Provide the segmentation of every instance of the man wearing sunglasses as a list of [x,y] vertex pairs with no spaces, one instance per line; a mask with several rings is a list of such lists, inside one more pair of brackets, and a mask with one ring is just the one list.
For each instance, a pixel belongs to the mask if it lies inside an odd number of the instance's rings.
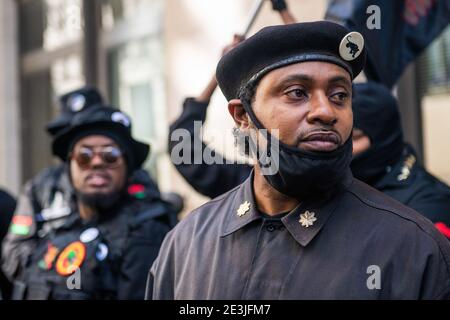
[[131,134],[131,122],[128,116],[114,108],[98,106],[83,111],[74,116],[67,128],[57,134],[52,145],[54,155],[64,161],[69,183],[72,190],[71,213],[62,226],[47,233],[34,234],[38,222],[34,220],[35,216],[24,216],[16,221],[18,230],[24,230],[27,226],[34,241],[29,245],[29,237],[24,237],[24,242],[28,242],[28,249],[21,258],[22,263],[14,275],[14,286],[13,299],[143,299],[147,272],[156,256],[161,243],[171,224],[169,207],[159,200],[149,200],[142,185],[134,183],[130,178],[142,165],[149,153],[149,146],[134,139]]
[[[26,182],[18,199],[17,206],[6,237],[3,243],[2,258],[3,258],[2,267],[7,279],[12,280],[20,267],[22,258],[28,256],[35,238],[44,236],[61,227],[70,214],[70,206],[72,189],[64,165],[60,163],[44,169],[31,179]],[[86,86],[66,93],[60,97],[58,101],[60,113],[57,117],[47,124],[46,131],[52,139],[68,127],[73,117],[80,112],[103,104],[103,98],[95,87]],[[10,299],[10,295],[6,294],[3,298]],[[29,221],[35,222],[32,229]]]

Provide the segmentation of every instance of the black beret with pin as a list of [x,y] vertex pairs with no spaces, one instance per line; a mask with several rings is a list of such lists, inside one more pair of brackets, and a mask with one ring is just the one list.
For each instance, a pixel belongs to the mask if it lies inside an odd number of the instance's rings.
[[320,61],[332,63],[340,66],[349,72],[352,80],[362,71],[366,58],[366,52],[363,36],[357,32],[352,32],[342,25],[326,21],[299,23],[287,25],[272,26],[264,28],[229,52],[219,62],[216,73],[217,79],[220,87],[227,100],[237,99],[245,88],[260,81],[266,74],[273,70],[292,64],[309,61]]

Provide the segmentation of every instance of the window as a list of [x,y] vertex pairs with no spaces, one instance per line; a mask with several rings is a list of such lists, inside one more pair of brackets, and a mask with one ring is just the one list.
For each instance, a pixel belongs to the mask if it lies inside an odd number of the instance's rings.
[[159,20],[161,9],[163,4],[162,1],[154,0],[102,0],[102,25],[104,30],[111,30],[119,24],[133,21],[146,19],[148,21],[154,20],[155,18]]
[[450,128],[447,123],[450,115],[450,26],[427,49],[420,58],[419,63],[419,87],[422,98],[422,118],[425,164],[427,169],[440,178],[450,184],[450,170],[448,164],[450,160],[450,154],[448,151],[448,137],[450,134]]
[[45,50],[51,50],[67,44],[81,39],[82,33],[82,13],[81,0],[45,0],[46,18],[46,25],[43,37],[43,45]]
[[83,85],[85,81],[82,68],[82,0],[20,0],[19,5],[19,19],[21,60],[22,104],[21,110],[22,118],[22,164],[23,179],[27,180],[52,163],[52,158],[50,144],[51,140],[45,130],[45,125],[59,113],[57,97],[68,91],[75,89]]
[[131,41],[117,48],[110,50],[109,57],[110,72],[109,83],[113,104],[120,107],[123,111],[130,115],[133,120],[133,133],[136,138],[149,143],[152,145],[152,156],[145,168],[152,172],[155,179],[157,176],[157,156],[165,151],[165,143],[160,143],[166,141],[166,131],[163,71],[161,40],[157,37],[150,37],[140,40]]
[[422,95],[430,95],[446,93],[450,92],[450,26],[441,34],[442,35],[430,45],[421,57],[419,61],[419,87]]
[[81,0],[22,0],[19,5],[20,11],[21,46],[22,52],[29,52],[42,49],[49,51],[80,40],[82,35],[82,12]]
[[20,38],[22,97],[22,141],[23,147],[22,163],[23,179],[27,180],[52,162],[50,147],[50,139],[45,131],[45,125],[59,114],[58,97],[67,92],[81,87],[88,81],[99,86],[105,96],[105,100],[127,112],[133,119],[133,129],[135,137],[140,140],[152,144],[152,157],[145,166],[157,177],[157,164],[166,147],[166,125],[162,38],[162,21],[164,0],[18,0]]

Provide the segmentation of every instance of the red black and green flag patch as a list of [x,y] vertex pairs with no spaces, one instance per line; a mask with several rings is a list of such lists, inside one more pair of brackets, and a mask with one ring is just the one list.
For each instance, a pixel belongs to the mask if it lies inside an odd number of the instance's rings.
[[22,235],[24,236],[29,234],[32,223],[32,217],[28,216],[22,216],[18,215],[13,217],[12,223],[10,228],[10,232],[17,235]]

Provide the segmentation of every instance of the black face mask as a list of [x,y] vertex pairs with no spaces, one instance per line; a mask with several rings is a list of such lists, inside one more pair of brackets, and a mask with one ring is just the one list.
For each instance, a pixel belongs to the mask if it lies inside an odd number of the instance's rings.
[[354,116],[354,127],[360,129],[370,138],[371,144],[370,148],[359,155],[355,156],[351,164],[351,168],[355,177],[369,184],[374,185],[387,173],[387,168],[394,165],[401,159],[404,146],[400,115],[396,99],[392,95],[388,89],[382,85],[374,82],[354,84],[353,110]]
[[[395,134],[388,136],[383,140],[375,141],[371,138],[371,147],[366,151],[354,157],[351,164],[351,170],[356,178],[370,185],[375,185],[388,171],[388,167],[396,164],[396,162],[400,160],[404,146],[401,134]],[[385,132],[388,133],[387,129]]]
[[[267,163],[269,163],[265,157],[271,157],[272,153],[277,151],[273,147],[272,142],[275,141],[278,146],[279,161],[278,162],[278,169],[275,174],[271,175],[265,174],[264,176],[271,186],[283,194],[296,198],[301,199],[321,197],[333,192],[339,184],[343,182],[352,159],[352,142],[351,137],[341,146],[332,152],[322,153],[311,152],[286,145],[268,133],[267,134],[267,156],[257,153],[258,162],[261,168],[267,167]],[[252,111],[251,106],[247,103],[243,103],[244,107],[257,128],[258,129],[264,129]],[[255,146],[253,141],[250,139],[253,151]]]

